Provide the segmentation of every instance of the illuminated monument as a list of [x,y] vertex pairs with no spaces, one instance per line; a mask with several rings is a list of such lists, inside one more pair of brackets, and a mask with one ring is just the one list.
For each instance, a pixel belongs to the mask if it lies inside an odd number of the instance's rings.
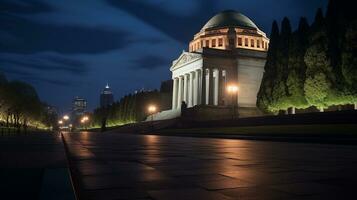
[[[182,101],[186,102],[188,108],[198,105],[211,105],[207,107],[223,107],[233,105],[237,105],[239,111],[250,110],[248,113],[257,113],[256,102],[258,93],[263,75],[269,43],[269,39],[264,32],[257,27],[252,20],[240,13],[232,10],[228,10],[219,13],[212,17],[193,38],[189,45],[189,52],[183,51],[181,55],[175,60],[174,60],[170,69],[172,73],[173,85],[172,108],[171,112],[179,113]],[[229,84],[234,84],[239,86],[238,97],[232,99],[226,91]],[[160,119],[159,115],[164,116],[166,111],[157,115],[157,119]]]

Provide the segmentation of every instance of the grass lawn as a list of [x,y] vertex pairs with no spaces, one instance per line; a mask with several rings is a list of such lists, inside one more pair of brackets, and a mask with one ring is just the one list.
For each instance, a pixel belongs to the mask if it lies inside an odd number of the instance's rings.
[[348,136],[357,135],[357,124],[327,124],[322,125],[318,124],[312,125],[278,125],[256,126],[232,127],[199,128],[185,129],[172,129],[160,130],[160,133],[167,134],[208,134],[241,135],[287,135],[303,135],[310,136],[327,135],[336,136],[343,135]]

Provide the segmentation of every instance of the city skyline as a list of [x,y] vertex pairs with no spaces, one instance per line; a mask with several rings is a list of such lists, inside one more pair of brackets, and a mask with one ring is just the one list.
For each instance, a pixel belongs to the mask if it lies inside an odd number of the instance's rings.
[[[29,2],[4,0],[4,8],[1,14],[1,20],[6,29],[0,33],[1,40],[4,44],[0,50],[0,70],[5,72],[10,80],[22,80],[34,85],[43,100],[63,111],[69,108],[73,97],[80,96],[88,100],[88,108],[91,110],[99,105],[98,94],[106,82],[110,82],[117,101],[126,94],[143,88],[148,89],[158,89],[161,82],[170,78],[169,68],[172,61],[184,50],[188,49],[188,44],[193,34],[197,32],[212,15],[226,9],[234,9],[250,17],[269,37],[271,24],[275,20],[280,21],[285,16],[289,17],[295,30],[300,16],[306,16],[311,23],[317,8],[321,7],[325,10],[327,1],[323,0],[311,2],[303,1],[266,1],[262,3],[255,1],[236,2],[232,1],[219,2],[209,1],[174,1],[170,4],[166,4],[159,1],[137,1],[133,4],[126,1],[117,2],[111,1],[93,1],[84,5],[77,2],[39,1]],[[156,12],[141,12],[147,9],[151,9]],[[174,19],[179,23],[171,23]]]

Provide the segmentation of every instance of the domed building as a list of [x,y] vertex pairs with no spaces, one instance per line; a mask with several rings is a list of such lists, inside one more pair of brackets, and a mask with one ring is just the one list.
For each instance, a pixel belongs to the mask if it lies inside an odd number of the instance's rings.
[[[211,118],[217,119],[226,115],[233,104],[237,109],[240,117],[260,115],[259,111],[256,107],[257,94],[259,90],[264,70],[269,43],[269,39],[264,32],[260,30],[252,20],[237,11],[228,10],[219,13],[212,17],[194,36],[188,47],[189,51],[183,51],[181,55],[173,62],[171,68],[173,84],[172,108],[171,112],[167,111],[157,115],[159,120],[163,116],[175,116],[171,113],[179,114],[182,102],[185,102],[188,108],[192,107],[196,108],[187,110],[198,113],[212,113],[220,116]],[[231,88],[236,88],[232,91],[227,91]],[[200,109],[207,109],[201,112]],[[215,109],[219,110],[217,113]]]
[[256,50],[259,51],[267,51],[269,42],[269,40],[266,36],[266,34],[259,29],[254,23],[254,22],[244,15],[238,12],[232,10],[228,10],[217,14],[208,21],[197,34],[195,34],[193,39],[189,45],[189,51],[191,52],[198,51],[204,47],[209,48],[219,49],[226,50],[231,50],[236,48]]

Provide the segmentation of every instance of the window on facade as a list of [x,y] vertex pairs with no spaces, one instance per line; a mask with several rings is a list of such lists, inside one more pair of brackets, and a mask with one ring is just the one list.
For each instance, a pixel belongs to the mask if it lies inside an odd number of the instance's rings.
[[253,38],[252,40],[251,38],[251,47],[254,47],[255,46],[254,42],[255,43]]
[[200,44],[201,42],[201,48],[205,47],[204,46],[203,40],[201,40]]
[[242,38],[239,37],[238,40],[238,46],[242,46]]
[[262,47],[264,50],[264,41],[262,41]]
[[216,47],[216,39],[213,39],[212,42],[212,47]]
[[209,47],[209,40],[204,41],[206,42],[206,47]]
[[260,40],[257,40],[257,48],[260,48]]
[[224,39],[220,38],[218,40],[218,46],[221,47],[223,46],[223,40]]
[[244,44],[247,48],[248,46],[248,38],[245,38],[244,43],[246,44]]

